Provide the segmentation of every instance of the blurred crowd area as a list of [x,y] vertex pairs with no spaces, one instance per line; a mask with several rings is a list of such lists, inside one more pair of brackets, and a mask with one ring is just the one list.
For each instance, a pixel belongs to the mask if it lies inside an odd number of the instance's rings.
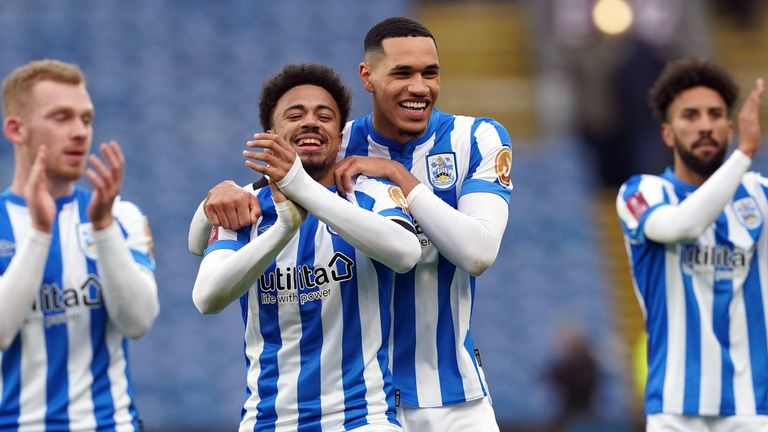
[[[0,73],[4,76],[18,65],[37,58],[56,58],[82,66],[96,107],[95,142],[116,138],[126,153],[127,173],[122,195],[144,208],[154,232],[162,313],[151,333],[130,347],[139,410],[149,431],[234,430],[245,395],[242,344],[243,327],[237,304],[214,316],[200,316],[190,299],[199,259],[186,252],[187,227],[195,208],[211,186],[227,178],[242,184],[256,179],[244,166],[240,154],[248,137],[258,130],[257,99],[263,80],[289,62],[321,61],[337,69],[353,91],[353,116],[368,113],[371,99],[359,84],[357,73],[366,29],[387,16],[405,15],[423,21],[437,37],[442,70],[442,89],[438,106],[444,111],[497,118],[507,127],[513,140],[513,190],[508,228],[496,264],[478,280],[472,334],[480,351],[499,423],[504,431],[634,431],[642,424],[642,359],[642,318],[634,298],[613,202],[618,185],[633,173],[661,171],[670,160],[647,105],[647,90],[667,60],[683,56],[714,57],[732,68],[745,89],[758,75],[768,76],[768,5],[765,1],[639,0],[623,2],[631,11],[629,24],[621,32],[602,28],[594,13],[597,0],[437,1],[380,0],[272,1],[141,0],[130,2],[87,0],[3,0],[0,5]],[[10,143],[0,145],[0,181],[10,184],[13,156]]]

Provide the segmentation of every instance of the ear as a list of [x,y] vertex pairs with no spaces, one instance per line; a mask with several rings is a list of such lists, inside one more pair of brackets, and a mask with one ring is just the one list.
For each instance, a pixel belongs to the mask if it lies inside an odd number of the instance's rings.
[[373,93],[374,89],[372,78],[372,71],[370,66],[366,62],[361,62],[359,66],[359,74],[361,82],[363,86],[369,93]]
[[667,147],[674,148],[674,134],[672,128],[670,124],[666,122],[661,124],[661,135],[664,142]]
[[16,145],[22,142],[23,135],[22,130],[23,129],[22,124],[21,118],[17,116],[9,116],[4,119],[3,124],[3,132],[5,137],[11,142]]
[[727,143],[731,143],[733,139],[734,131],[734,125],[732,120],[729,120],[728,123],[728,128]]

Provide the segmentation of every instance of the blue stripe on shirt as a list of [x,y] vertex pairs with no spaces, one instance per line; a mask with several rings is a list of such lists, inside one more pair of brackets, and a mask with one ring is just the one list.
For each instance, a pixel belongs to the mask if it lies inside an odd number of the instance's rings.
[[[68,367],[68,354],[69,350],[67,328],[66,322],[50,325],[44,324],[44,334],[47,359],[46,382],[46,408],[45,421],[47,430],[53,430],[65,427],[69,424],[68,409],[69,396],[68,387],[69,378],[67,373]],[[44,284],[48,284],[47,290],[59,290],[64,289],[63,280],[63,269],[59,218],[55,217],[52,229],[52,240],[48,259],[44,274]],[[51,305],[51,309],[44,309],[43,319],[47,320],[66,313],[66,309],[55,307]],[[60,200],[57,204],[57,214],[61,213],[63,204]],[[59,295],[52,295],[54,303]]]
[[[341,275],[351,271],[347,280],[340,281],[342,315],[343,319],[342,348],[342,379],[344,391],[345,407],[345,429],[351,429],[365,424],[368,412],[366,396],[367,388],[363,379],[365,366],[363,362],[362,341],[362,327],[360,315],[358,285],[357,268],[354,267],[350,269],[341,261],[337,261],[334,271]],[[340,253],[357,263],[356,250],[340,236],[332,236],[333,249],[337,254]]]
[[701,374],[701,319],[691,276],[683,272],[682,277],[684,285],[684,291],[686,319],[686,341],[684,381],[683,412],[684,415],[694,415],[698,414],[698,410],[700,398]]
[[[20,370],[21,358],[21,340],[17,334],[9,347],[4,351],[0,352],[2,380],[2,394],[0,394],[0,429],[9,430],[18,428],[18,417],[20,413],[20,398],[21,376]],[[14,255],[18,251],[7,209],[7,198],[10,192],[6,190],[0,197],[0,239],[14,245],[11,251]],[[0,254],[0,274],[4,274],[13,258],[13,254]]]
[[[734,365],[730,353],[730,329],[731,323],[729,309],[733,296],[733,280],[729,278],[715,278],[714,285],[713,324],[713,331],[721,346],[721,390],[720,415],[735,415],[734,376]],[[722,245],[733,251],[733,244],[729,240],[728,222],[724,213],[720,213],[716,221],[716,245]],[[715,274],[719,270],[716,265]]]
[[[114,405],[111,392],[111,384],[109,379],[108,370],[110,362],[110,355],[105,336],[108,319],[107,312],[103,303],[103,296],[96,279],[90,281],[88,289],[88,298],[93,300],[100,298],[103,304],[97,308],[90,308],[90,326],[92,355],[91,372],[93,379],[91,386],[91,393],[97,425],[96,429],[102,431],[109,427],[114,431]],[[80,191],[78,198],[78,206],[80,223],[88,223],[87,210],[91,194]],[[95,261],[86,256],[86,263],[89,275],[97,276],[98,272]]]
[[[321,313],[322,301],[307,301],[303,303],[299,302],[299,311],[301,319],[302,334],[299,342],[300,354],[300,368],[298,376],[297,394],[298,410],[298,430],[309,432],[321,430],[320,423],[322,412],[320,401],[321,393],[321,365],[319,360],[322,352],[323,338],[322,317]],[[315,268],[315,238],[319,225],[319,220],[310,214],[300,228],[298,250],[300,255],[297,259],[295,268],[305,265],[311,268]],[[319,291],[319,287],[315,286],[311,288],[302,287],[304,281],[294,272],[295,291],[299,296],[304,293]]]

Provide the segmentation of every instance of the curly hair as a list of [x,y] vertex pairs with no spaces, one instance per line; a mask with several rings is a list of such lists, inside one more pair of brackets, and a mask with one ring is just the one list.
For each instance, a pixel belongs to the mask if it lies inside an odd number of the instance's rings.
[[313,85],[323,88],[331,95],[338,106],[340,113],[340,132],[348,120],[351,108],[351,93],[337,73],[329,67],[318,63],[306,63],[302,64],[288,64],[277,74],[267,79],[263,86],[259,104],[261,125],[264,130],[273,129],[273,116],[278,100],[287,92],[293,88],[302,85]]
[[683,91],[700,86],[709,88],[717,92],[725,101],[729,116],[738,97],[739,89],[730,73],[722,66],[710,60],[694,58],[687,58],[668,63],[652,87],[649,93],[649,103],[655,118],[664,123],[667,119],[667,110],[674,99]]

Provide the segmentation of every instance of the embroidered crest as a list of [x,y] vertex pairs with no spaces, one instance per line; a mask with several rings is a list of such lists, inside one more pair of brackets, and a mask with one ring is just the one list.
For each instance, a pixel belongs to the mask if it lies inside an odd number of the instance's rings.
[[87,258],[93,259],[97,259],[96,249],[93,237],[93,231],[91,223],[82,223],[77,225],[78,242],[81,250]]
[[511,182],[511,177],[512,155],[511,150],[507,147],[502,147],[497,153],[495,159],[495,168],[498,179],[501,185],[505,187],[509,187]]
[[455,159],[455,153],[451,152],[449,153],[444,153],[434,154],[427,157],[427,165],[430,182],[435,189],[448,189],[454,185],[457,179]]
[[745,197],[733,202],[733,207],[740,221],[749,229],[756,229],[762,224],[762,218],[756,203],[752,197]]

